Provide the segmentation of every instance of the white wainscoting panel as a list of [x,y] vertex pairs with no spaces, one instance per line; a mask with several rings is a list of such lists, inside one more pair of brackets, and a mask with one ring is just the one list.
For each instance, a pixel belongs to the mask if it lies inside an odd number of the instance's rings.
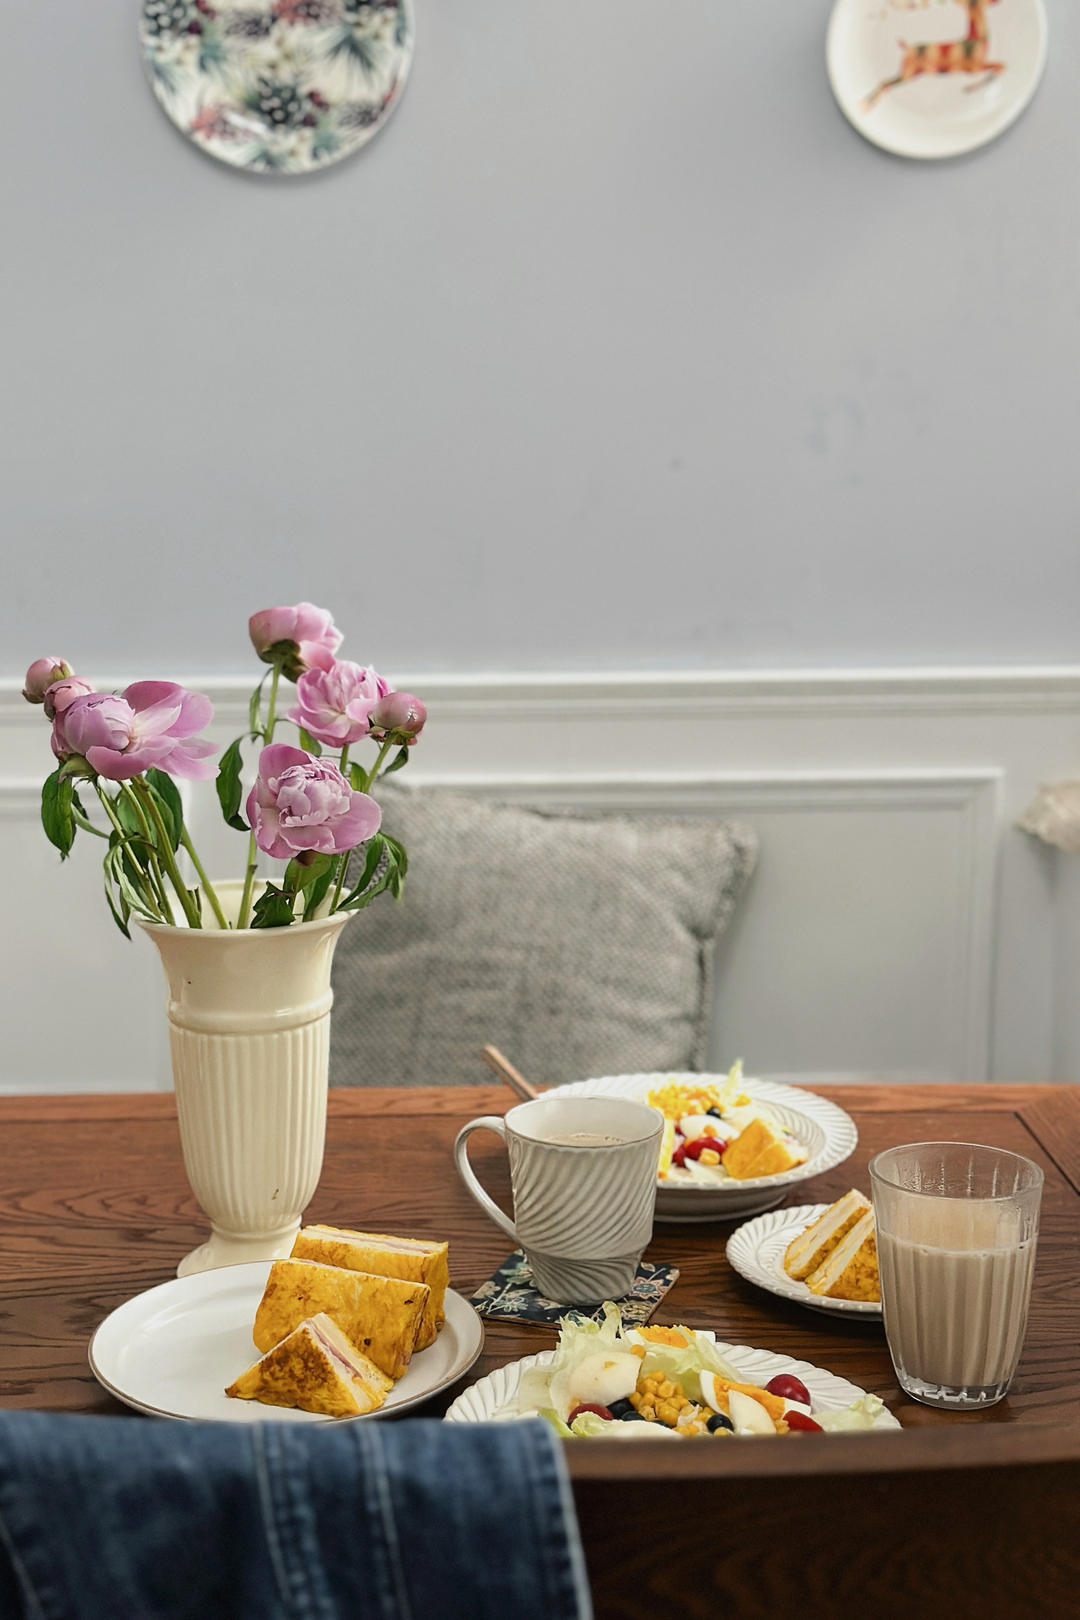
[[[1080,858],[1059,856],[1018,832],[1012,824],[1040,781],[1080,774],[1080,669],[805,673],[397,678],[428,701],[430,722],[409,766],[409,776],[515,800],[738,817],[755,826],[761,841],[760,865],[719,951],[712,1061],[719,1066],[741,1055],[753,1071],[1001,1081],[1080,1080],[1080,1016],[1072,990],[1080,972]],[[105,911],[95,841],[82,835],[62,866],[37,824],[40,781],[50,767],[46,723],[10,683],[0,688],[0,822],[5,834],[9,907],[0,1006],[5,1032],[0,1090],[138,1089],[169,1086],[160,968],[146,940],[123,941]],[[221,824],[210,785],[188,793],[194,834],[211,872],[240,875],[245,841]],[[216,702],[215,736],[225,743],[246,725],[247,680],[187,677]]]

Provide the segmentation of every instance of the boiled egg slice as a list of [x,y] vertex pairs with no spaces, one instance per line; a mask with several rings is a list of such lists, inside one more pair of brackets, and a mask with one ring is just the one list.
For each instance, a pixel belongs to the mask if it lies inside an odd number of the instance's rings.
[[553,1376],[549,1388],[552,1406],[564,1420],[573,1407],[580,1404],[595,1404],[610,1407],[613,1402],[626,1398],[635,1388],[641,1368],[641,1359],[632,1353],[617,1351],[595,1353]]
[[728,1393],[729,1405],[729,1413],[736,1435],[751,1434],[774,1435],[776,1431],[772,1418],[761,1404],[751,1397],[740,1392],[732,1390]]

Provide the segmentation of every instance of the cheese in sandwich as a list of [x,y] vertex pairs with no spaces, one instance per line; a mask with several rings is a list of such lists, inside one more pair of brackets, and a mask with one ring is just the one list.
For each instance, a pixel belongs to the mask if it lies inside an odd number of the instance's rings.
[[880,1289],[874,1216],[872,1207],[862,1215],[819,1267],[806,1278],[807,1287],[816,1294],[836,1298],[864,1301],[880,1301]]
[[344,1333],[350,1342],[393,1380],[401,1377],[408,1366],[429,1294],[426,1284],[372,1275],[302,1259],[287,1258],[273,1262],[262,1299],[257,1310],[253,1334],[256,1347],[265,1353],[307,1319],[321,1312],[329,1316]]
[[336,1417],[354,1417],[371,1412],[383,1404],[394,1383],[372,1361],[355,1349],[338,1326],[324,1312],[306,1319],[225,1390],[227,1396]]
[[870,1201],[858,1190],[852,1189],[827,1209],[789,1243],[785,1251],[783,1265],[788,1275],[797,1280],[804,1280],[819,1267],[856,1222],[871,1208]]
[[733,1178],[742,1180],[781,1173],[805,1162],[809,1151],[766,1120],[759,1116],[752,1119],[734,1140],[730,1142],[721,1157],[722,1166]]
[[447,1243],[394,1237],[320,1225],[301,1228],[291,1251],[293,1258],[304,1258],[371,1274],[425,1284],[429,1291],[415,1348],[420,1351],[432,1343],[444,1320],[444,1298],[449,1279]]

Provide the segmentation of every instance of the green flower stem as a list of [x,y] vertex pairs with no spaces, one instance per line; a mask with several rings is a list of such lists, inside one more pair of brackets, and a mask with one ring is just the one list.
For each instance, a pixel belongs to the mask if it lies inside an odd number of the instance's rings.
[[147,786],[136,778],[131,784],[155,825],[158,836],[161,857],[163,864],[191,927],[199,929],[202,925],[200,913],[180,873],[173,853],[170,839],[153,798]]
[[120,783],[120,789],[132,806],[147,846],[148,865],[151,878],[158,895],[160,906],[172,925],[174,920],[167,892],[156,855],[153,836],[140,800],[127,780]]
[[180,834],[180,841],[190,858],[200,880],[202,889],[208,900],[220,928],[227,929],[229,925],[219,900],[199,858],[187,828],[182,824]]
[[[129,845],[125,847],[127,855],[139,876],[140,881],[149,900],[151,908],[158,911],[160,920],[172,924],[174,921],[166,894],[157,891],[154,884]],[[94,784],[95,790],[108,818],[121,839],[126,839],[129,835],[120,821],[108,796],[101,787],[99,782],[95,780]]]
[[371,789],[387,754],[394,745],[391,739],[387,738],[382,743],[374,765],[370,773],[365,777],[363,791],[367,794]]
[[83,816],[73,805],[71,813],[74,821],[81,828],[97,837],[108,840],[109,835],[101,829],[97,827],[85,816]]
[[[330,915],[337,909],[344,887],[351,851],[346,851],[341,857],[334,891],[329,910]],[[371,772],[364,777],[362,791],[369,792],[377,776],[383,761],[393,745],[389,738],[383,741]],[[348,744],[342,749],[341,768],[344,775],[348,761]]]
[[[237,916],[236,929],[243,929],[247,926],[257,866],[257,846],[253,830],[249,835],[247,859],[243,888]],[[267,722],[263,732],[264,745],[271,743],[276,722],[276,702],[281,669],[276,662],[273,667],[268,704]]]
[[276,701],[281,671],[279,663],[273,666],[268,705],[267,723],[264,734],[265,743],[269,744],[272,740],[276,722]]

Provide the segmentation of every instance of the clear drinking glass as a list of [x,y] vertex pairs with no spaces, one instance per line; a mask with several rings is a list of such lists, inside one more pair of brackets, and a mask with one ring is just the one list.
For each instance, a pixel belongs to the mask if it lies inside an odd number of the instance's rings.
[[898,1381],[909,1396],[931,1406],[965,1410],[992,1405],[1004,1397],[1015,1373],[1025,1334],[1036,1248],[1043,1173],[1031,1160],[1005,1150],[965,1143],[931,1142],[898,1146],[880,1153],[870,1163],[885,1331]]

